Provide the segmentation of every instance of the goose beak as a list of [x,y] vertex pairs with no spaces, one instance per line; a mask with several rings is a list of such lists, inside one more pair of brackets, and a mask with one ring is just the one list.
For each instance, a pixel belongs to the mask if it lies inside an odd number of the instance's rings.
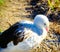
[[47,33],[49,29],[47,27],[46,29]]

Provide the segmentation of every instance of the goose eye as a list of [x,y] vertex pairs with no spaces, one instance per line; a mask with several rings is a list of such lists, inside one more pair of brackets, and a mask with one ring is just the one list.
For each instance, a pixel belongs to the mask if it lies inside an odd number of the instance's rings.
[[46,25],[46,23],[43,24]]

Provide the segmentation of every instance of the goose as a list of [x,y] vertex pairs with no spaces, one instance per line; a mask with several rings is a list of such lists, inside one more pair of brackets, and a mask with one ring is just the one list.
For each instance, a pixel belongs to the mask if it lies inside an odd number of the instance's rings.
[[[11,42],[7,44],[7,48],[3,49],[2,48],[0,52],[31,52],[32,49],[37,47],[43,40],[44,39],[45,39],[49,30],[49,21],[47,17],[45,15],[39,14],[40,15],[36,15],[33,22],[32,21],[28,21],[24,20],[20,22],[19,21],[17,25],[18,27],[18,28],[14,27],[13,29],[12,27],[12,31],[14,28],[16,28],[14,33],[12,33],[20,37],[17,39],[20,41],[11,41]],[[15,23],[15,25],[16,25],[16,24]],[[10,29],[10,31],[11,31],[11,30]],[[21,40],[22,40],[22,41],[21,42]]]

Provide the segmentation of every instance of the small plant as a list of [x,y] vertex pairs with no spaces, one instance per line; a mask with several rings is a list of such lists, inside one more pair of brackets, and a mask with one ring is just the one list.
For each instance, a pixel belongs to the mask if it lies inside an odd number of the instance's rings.
[[60,8],[60,1],[58,0],[48,0],[48,4],[50,8],[54,11],[54,8]]
[[51,9],[55,8],[54,7],[51,1],[52,0],[48,0],[48,3]]
[[0,6],[4,4],[4,0],[0,0]]

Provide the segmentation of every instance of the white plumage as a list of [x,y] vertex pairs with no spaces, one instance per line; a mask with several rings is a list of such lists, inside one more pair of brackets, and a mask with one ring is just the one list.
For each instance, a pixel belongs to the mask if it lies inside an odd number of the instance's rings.
[[12,42],[7,45],[9,46],[5,49],[1,49],[1,51],[0,52],[30,52],[31,49],[34,48],[39,45],[42,41],[47,35],[47,33],[49,29],[49,22],[47,17],[43,15],[37,15],[34,20],[33,22],[29,21],[23,21],[19,23],[23,25],[22,28],[24,29],[25,39],[21,42],[17,44],[19,45],[14,46]]

